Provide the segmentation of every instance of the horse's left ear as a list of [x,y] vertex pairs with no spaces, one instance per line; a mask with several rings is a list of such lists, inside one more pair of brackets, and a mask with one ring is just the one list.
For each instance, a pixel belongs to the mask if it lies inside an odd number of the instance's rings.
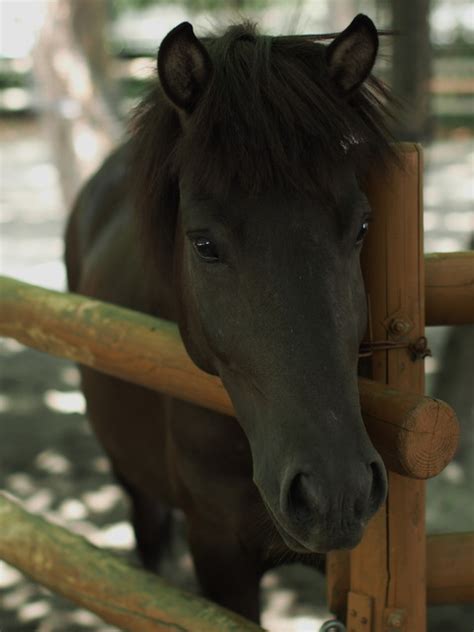
[[331,77],[343,94],[348,95],[359,87],[369,75],[374,65],[378,49],[378,35],[374,24],[371,19],[362,14],[358,14],[348,27],[336,37],[326,49],[326,57]]
[[158,73],[163,90],[172,103],[178,108],[190,114],[208,83],[212,73],[212,64],[208,53],[204,46],[195,36],[192,25],[187,22],[183,22],[167,34],[161,44],[158,55]]

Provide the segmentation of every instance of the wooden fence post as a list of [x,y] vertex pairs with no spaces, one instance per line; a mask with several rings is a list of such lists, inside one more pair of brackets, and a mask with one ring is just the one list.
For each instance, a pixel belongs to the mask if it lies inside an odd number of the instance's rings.
[[[389,472],[389,490],[387,502],[370,523],[362,542],[350,555],[350,588],[347,613],[347,624],[349,632],[423,632],[426,628],[426,565],[425,522],[425,483]],[[401,145],[402,167],[392,167],[387,174],[374,176],[369,184],[368,193],[375,217],[363,254],[363,268],[370,304],[373,335],[376,340],[390,340],[416,342],[424,335],[424,290],[422,200],[422,156],[420,147],[412,144]],[[413,359],[407,348],[373,352],[372,379],[403,390],[419,393],[424,391],[424,365],[421,359]]]

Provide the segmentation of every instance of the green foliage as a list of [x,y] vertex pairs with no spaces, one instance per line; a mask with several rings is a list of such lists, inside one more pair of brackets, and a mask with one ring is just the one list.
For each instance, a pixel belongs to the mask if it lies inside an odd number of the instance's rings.
[[24,73],[20,73],[12,71],[0,71],[0,89],[15,88],[22,88],[26,87],[29,83],[30,77],[25,75]]

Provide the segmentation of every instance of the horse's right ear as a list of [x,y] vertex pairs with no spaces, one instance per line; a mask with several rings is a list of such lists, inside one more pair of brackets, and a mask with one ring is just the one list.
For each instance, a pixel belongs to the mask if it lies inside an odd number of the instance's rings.
[[192,25],[187,22],[183,22],[168,33],[162,42],[158,55],[158,73],[163,90],[172,103],[181,110],[191,113],[201,95],[208,84],[212,71],[212,63],[206,49],[194,34]]

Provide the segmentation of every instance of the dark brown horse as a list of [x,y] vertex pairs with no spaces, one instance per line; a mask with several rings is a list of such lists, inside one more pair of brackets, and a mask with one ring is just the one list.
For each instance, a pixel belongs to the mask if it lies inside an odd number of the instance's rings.
[[383,89],[370,75],[379,45],[376,29],[367,17],[360,15],[327,46],[312,36],[264,37],[248,24],[230,27],[222,36],[198,40],[188,22],[178,26],[163,40],[158,57],[158,83],[136,113],[130,140],[107,161],[81,192],[68,226],[66,255],[70,290],[177,321],[187,350],[197,366],[222,378],[237,412],[236,420],[85,369],[81,371],[90,420],[120,480],[131,496],[137,545],[145,566],[156,569],[169,526],[169,507],[181,507],[188,521],[189,542],[204,595],[251,618],[259,619],[259,581],[265,569],[289,559],[316,564],[323,552],[356,546],[367,522],[386,498],[386,472],[366,433],[360,412],[357,383],[358,348],[366,326],[365,296],[358,258],[371,211],[360,187],[367,169],[391,154],[384,125]]

